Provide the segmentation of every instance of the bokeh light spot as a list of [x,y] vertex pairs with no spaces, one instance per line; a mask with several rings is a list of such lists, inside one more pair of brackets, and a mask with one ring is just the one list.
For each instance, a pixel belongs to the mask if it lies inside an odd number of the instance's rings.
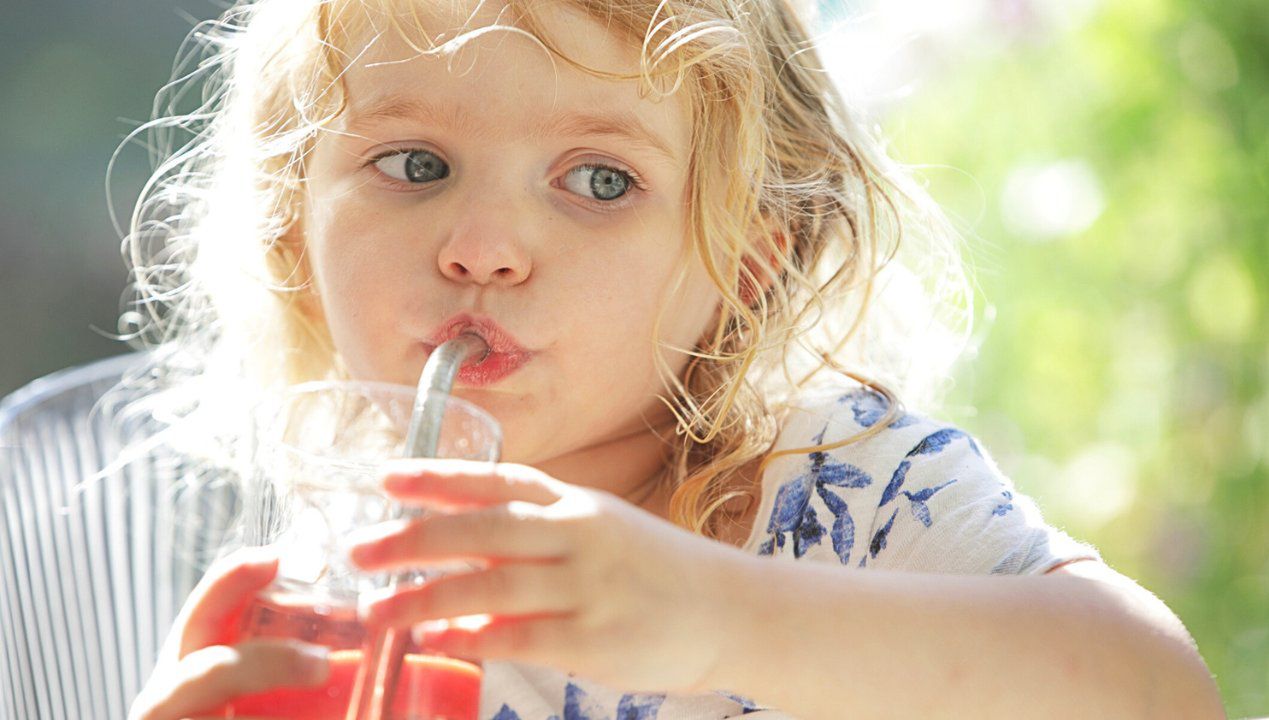
[[1098,218],[1104,207],[1103,191],[1095,173],[1087,163],[1078,158],[1041,165],[1024,165],[1012,171],[1006,181],[1001,200],[1003,218],[1010,231],[1023,238],[1037,241],[1050,240],[1081,232],[1086,229]]
[[1229,342],[1237,342],[1245,339],[1256,320],[1258,302],[1256,288],[1246,266],[1225,252],[1213,256],[1202,263],[1189,282],[1187,296],[1190,315],[1198,328],[1213,339]]

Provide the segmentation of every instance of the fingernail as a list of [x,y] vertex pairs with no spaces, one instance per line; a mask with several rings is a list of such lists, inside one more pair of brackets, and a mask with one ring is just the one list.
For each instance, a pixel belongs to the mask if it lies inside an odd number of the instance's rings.
[[254,568],[258,568],[271,566],[279,560],[279,555],[276,547],[267,545],[263,546],[246,546],[237,551],[239,565]]
[[279,548],[273,545],[254,546],[250,552],[250,561],[254,564],[266,564],[278,560],[280,555]]
[[388,538],[404,531],[409,523],[407,519],[388,521],[350,532],[344,536],[341,544],[343,553],[356,565],[362,565],[372,559],[374,545]]
[[346,537],[346,542],[350,545],[354,544],[371,543],[402,532],[409,526],[410,521],[407,517],[401,519],[389,520],[349,532]]
[[298,666],[302,680],[309,685],[319,685],[323,683],[329,678],[330,671],[328,650],[325,646],[305,644],[299,648],[298,656],[299,660]]
[[414,475],[405,473],[404,469],[399,473],[388,474],[384,477],[383,484],[384,489],[390,493],[397,493],[409,490],[414,482]]
[[380,465],[380,474],[388,481],[399,482],[404,479],[417,475],[423,470],[424,458],[396,458],[383,461]]

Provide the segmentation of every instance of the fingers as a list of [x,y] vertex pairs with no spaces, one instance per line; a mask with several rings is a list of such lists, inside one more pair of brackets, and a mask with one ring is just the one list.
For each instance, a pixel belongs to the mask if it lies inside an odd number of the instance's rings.
[[261,692],[279,687],[316,687],[329,678],[329,666],[325,648],[291,640],[262,639],[245,641],[236,646],[211,646],[192,652],[171,670],[171,681],[149,686],[133,707],[128,720],[175,720],[198,714],[214,713],[216,708],[242,695]]
[[532,467],[508,463],[491,464],[483,462],[449,459],[404,459],[391,461],[384,466],[383,484],[388,493],[400,501],[409,504],[461,507],[480,506],[518,500],[541,505],[551,504],[560,498],[564,490],[563,483]]
[[577,637],[573,615],[546,614],[526,617],[495,617],[481,628],[452,624],[445,630],[427,636],[427,646],[455,657],[476,657],[484,659],[512,659],[529,662],[547,662],[567,655],[567,650],[575,646]]
[[577,592],[570,570],[563,564],[534,564],[513,563],[496,566],[486,570],[441,576],[419,586],[395,592],[366,606],[371,622],[397,627],[416,625],[427,620],[460,617],[479,614],[506,615],[560,614],[574,612]]
[[278,560],[268,548],[243,548],[218,561],[194,590],[182,611],[186,616],[183,621],[178,618],[177,627],[182,627],[177,659],[205,646],[228,644],[236,639],[241,613],[257,593],[271,583],[277,572]]
[[423,518],[385,523],[349,536],[350,556],[354,563],[367,570],[390,570],[448,560],[489,558],[495,561],[511,559],[560,559],[568,554],[570,546],[563,522],[542,516],[539,506],[517,501],[486,507],[462,513],[429,515]]

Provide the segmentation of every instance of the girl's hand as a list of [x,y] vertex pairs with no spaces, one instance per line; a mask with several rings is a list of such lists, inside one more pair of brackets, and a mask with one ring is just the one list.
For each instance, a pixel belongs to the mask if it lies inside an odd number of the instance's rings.
[[731,639],[747,630],[733,619],[735,603],[728,595],[739,585],[737,567],[751,558],[733,547],[690,533],[607,492],[564,483],[528,466],[431,459],[392,462],[383,479],[387,492],[402,503],[447,511],[420,519],[388,522],[360,532],[351,539],[351,558],[361,568],[378,571],[421,567],[447,560],[484,561],[488,569],[445,575],[367,605],[369,620],[403,628],[431,620],[486,614],[493,617],[485,627],[456,626],[425,636],[425,645],[460,657],[515,660],[573,671],[622,691],[698,692],[710,689],[711,674]]
[[199,583],[182,609],[160,655],[156,669],[130,709],[128,720],[171,720],[212,713],[237,696],[285,686],[314,686],[326,681],[329,671],[324,648],[296,641],[282,640],[249,640],[230,646],[241,624],[242,614],[258,592],[270,584],[277,572],[277,559],[263,555],[258,548],[237,551],[215,564]]

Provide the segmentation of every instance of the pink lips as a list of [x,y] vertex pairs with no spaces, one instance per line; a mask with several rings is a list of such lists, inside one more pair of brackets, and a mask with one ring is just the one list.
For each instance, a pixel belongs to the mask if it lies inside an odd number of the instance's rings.
[[533,353],[525,349],[493,320],[461,314],[448,320],[426,340],[428,352],[443,343],[465,332],[477,333],[488,345],[491,352],[480,362],[464,364],[460,369],[456,379],[463,384],[479,387],[493,384],[516,371],[531,359]]

